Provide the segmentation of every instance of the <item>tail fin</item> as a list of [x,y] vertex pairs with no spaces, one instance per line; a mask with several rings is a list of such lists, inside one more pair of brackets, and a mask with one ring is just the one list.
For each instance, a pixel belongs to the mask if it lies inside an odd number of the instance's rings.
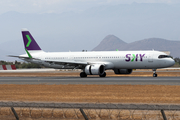
[[34,39],[30,33],[27,29],[22,29],[22,35],[24,43],[24,46],[26,51],[35,51],[33,50],[38,51],[43,51],[41,49]]

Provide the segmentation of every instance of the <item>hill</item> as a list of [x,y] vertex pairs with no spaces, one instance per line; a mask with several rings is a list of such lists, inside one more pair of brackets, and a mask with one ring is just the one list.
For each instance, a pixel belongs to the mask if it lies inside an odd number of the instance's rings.
[[175,41],[169,40],[158,38],[153,38],[145,39],[137,41],[130,43],[126,43],[115,36],[113,35],[109,35],[105,37],[98,46],[93,49],[93,51],[104,51],[104,50],[108,51],[112,51],[117,49],[120,50],[151,50],[166,51],[170,51],[172,56],[175,57],[180,57],[180,52],[179,54],[180,48],[180,41]]
[[127,43],[126,43],[117,37],[113,35],[109,35],[105,37],[98,46],[93,49],[93,51],[95,51],[102,50],[100,51],[114,50],[123,46],[123,45],[127,45]]
[[113,34],[121,36],[121,38],[127,42],[127,43],[134,42],[133,40],[141,40],[145,38],[149,38],[152,36],[158,38],[167,38],[176,40],[180,40],[180,35],[179,33],[180,29],[179,24],[180,26],[180,4],[168,4],[157,3],[159,4],[151,3],[142,4],[140,3],[135,3],[131,4],[120,4],[112,5],[108,4],[86,9],[80,12],[50,13],[43,13],[39,14],[33,13],[27,13],[25,12],[21,13],[13,11],[8,12],[0,15],[0,44],[5,42],[9,42],[8,46],[2,45],[5,49],[0,47],[3,50],[13,51],[18,54],[22,52],[24,53],[24,50],[22,42],[21,28],[28,28],[32,34],[35,39],[44,51],[50,51],[48,52],[59,51],[72,51],[91,50],[100,42],[101,38],[109,34]]

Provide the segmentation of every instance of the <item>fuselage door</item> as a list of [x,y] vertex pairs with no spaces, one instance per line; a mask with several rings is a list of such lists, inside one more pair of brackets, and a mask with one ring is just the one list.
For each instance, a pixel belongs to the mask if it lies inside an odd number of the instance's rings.
[[153,62],[153,54],[151,52],[148,56],[148,62]]
[[72,55],[67,58],[71,61],[75,60],[74,59],[74,55],[73,57]]
[[100,61],[101,57],[101,55],[96,55],[96,56],[95,60],[98,61]]

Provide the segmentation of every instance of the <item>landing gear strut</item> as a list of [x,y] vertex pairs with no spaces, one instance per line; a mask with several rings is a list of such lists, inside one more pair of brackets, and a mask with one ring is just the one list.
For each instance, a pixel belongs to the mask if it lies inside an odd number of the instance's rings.
[[101,77],[106,77],[106,73],[105,71],[102,75],[98,75]]
[[81,72],[80,75],[81,78],[87,77],[87,74],[85,72]]
[[157,69],[153,69],[153,77],[157,77],[156,70]]

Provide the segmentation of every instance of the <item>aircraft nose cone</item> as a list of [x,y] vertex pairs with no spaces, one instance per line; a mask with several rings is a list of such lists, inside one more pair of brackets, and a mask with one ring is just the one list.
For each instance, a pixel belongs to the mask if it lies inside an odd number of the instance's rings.
[[175,63],[176,62],[172,59],[170,63],[172,67]]

